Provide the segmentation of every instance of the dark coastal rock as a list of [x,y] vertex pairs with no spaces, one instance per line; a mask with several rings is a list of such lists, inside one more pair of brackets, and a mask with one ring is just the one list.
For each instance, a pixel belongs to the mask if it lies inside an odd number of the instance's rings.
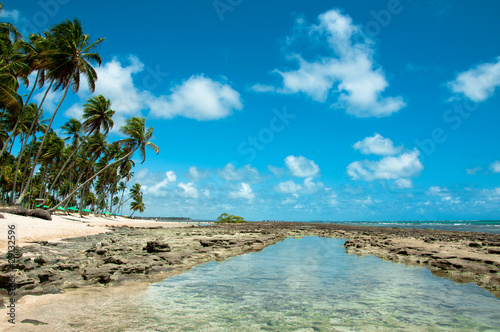
[[103,259],[104,263],[109,264],[115,264],[120,265],[125,264],[125,261],[120,258],[121,257],[115,256],[111,256]]
[[0,288],[2,288],[6,289],[10,286],[11,282],[11,274],[0,274]]
[[46,269],[48,270],[43,270],[38,273],[38,277],[40,281],[40,283],[43,283],[48,281],[52,281],[54,277],[57,274],[51,269]]
[[111,267],[106,265],[106,266],[101,267],[97,268],[91,268],[87,270],[86,269],[82,275],[82,278],[87,281],[100,283],[101,284],[106,284],[110,282],[111,280],[111,275],[118,269],[115,267]]
[[20,322],[20,323],[25,324],[29,324],[37,326],[42,325],[47,325],[49,324],[41,321],[40,321],[32,319],[25,319]]
[[108,250],[104,248],[99,248],[95,250],[95,253],[98,255],[102,255],[106,254]]
[[28,212],[28,216],[29,216],[42,219],[51,221],[52,219],[51,215],[48,211],[41,209],[35,209]]
[[138,265],[126,266],[120,270],[122,274],[147,274],[149,270],[149,266],[144,264],[136,264]]
[[74,271],[79,269],[79,265],[72,263],[65,263],[57,265],[54,268],[60,271]]
[[149,253],[165,252],[169,252],[172,250],[171,249],[168,243],[155,241],[149,241],[143,249],[144,250],[145,250]]
[[36,263],[40,266],[44,265],[46,262],[43,258],[42,256],[39,256],[35,258],[34,261]]
[[32,285],[37,283],[35,279],[27,277],[23,275],[21,275],[18,279],[16,276],[16,286],[18,287],[22,287],[26,285]]

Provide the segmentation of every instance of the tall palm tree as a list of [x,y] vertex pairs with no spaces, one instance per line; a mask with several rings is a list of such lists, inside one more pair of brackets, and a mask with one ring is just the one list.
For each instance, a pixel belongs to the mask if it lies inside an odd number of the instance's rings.
[[31,123],[30,129],[26,130],[26,135],[21,145],[21,148],[19,153],[17,162],[16,166],[15,175],[13,186],[9,203],[10,205],[13,204],[17,189],[17,181],[19,168],[24,155],[24,152],[28,142],[31,130],[35,127],[39,120],[37,111],[38,109],[37,104],[31,103],[25,110],[23,117]]
[[[72,152],[66,160],[62,167],[60,167],[59,171],[52,183],[47,193],[51,192],[59,179],[63,172],[69,164],[70,162],[74,162],[79,148],[82,137],[81,136],[82,126],[81,122],[76,119],[72,118],[66,124],[61,127],[63,134],[69,135],[68,139],[73,139],[72,146]],[[44,202],[41,204],[45,204],[45,200]]]
[[[44,61],[47,68],[47,76],[54,84],[53,90],[64,89],[64,93],[59,103],[54,111],[42,140],[41,145],[34,160],[35,166],[42,151],[43,146],[54,119],[68,92],[70,87],[76,93],[79,89],[81,76],[86,77],[90,92],[95,91],[95,82],[98,76],[90,63],[95,63],[101,65],[102,61],[98,53],[94,53],[98,46],[104,39],[101,38],[91,44],[89,35],[83,33],[82,25],[76,18],[72,21],[68,20],[51,28],[48,35],[49,51],[44,54]],[[19,204],[23,201],[27,188],[33,177],[35,167],[33,167],[25,188],[15,203]]]
[[[73,191],[69,196],[72,195],[107,169],[115,164],[119,163],[134,154],[138,149],[142,160],[142,164],[145,160],[146,156],[145,148],[148,147],[154,151],[157,155],[159,152],[159,147],[149,141],[153,134],[153,128],[145,128],[145,117],[133,117],[128,119],[126,125],[121,128],[120,131],[129,137],[119,141],[129,153],[109,164],[84,182]],[[67,197],[49,211],[52,212],[65,202],[70,197]]]
[[145,205],[143,201],[143,197],[142,192],[141,194],[135,197],[134,198],[130,205],[130,209],[134,211],[133,212],[130,217],[132,217],[133,216],[135,212],[139,211],[141,214],[146,209]]
[[109,131],[114,125],[112,118],[115,112],[110,108],[111,104],[110,100],[100,95],[92,98],[89,98],[86,104],[84,104],[84,113],[82,119],[84,120],[83,125],[84,130],[89,136],[97,132],[102,131],[104,135],[107,135]]

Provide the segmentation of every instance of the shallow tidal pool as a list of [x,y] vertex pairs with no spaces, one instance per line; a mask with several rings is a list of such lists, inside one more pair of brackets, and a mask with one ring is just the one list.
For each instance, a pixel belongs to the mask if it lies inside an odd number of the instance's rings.
[[333,331],[372,330],[500,330],[500,300],[474,284],[457,284],[450,280],[433,276],[427,269],[419,267],[408,267],[369,256],[361,257],[346,254],[343,246],[344,240],[315,237],[307,237],[299,239],[290,238],[260,252],[231,258],[221,263],[212,262],[196,267],[188,272],[151,285],[134,309],[134,313],[143,318],[134,326],[128,326],[129,331],[147,330],[170,331]]

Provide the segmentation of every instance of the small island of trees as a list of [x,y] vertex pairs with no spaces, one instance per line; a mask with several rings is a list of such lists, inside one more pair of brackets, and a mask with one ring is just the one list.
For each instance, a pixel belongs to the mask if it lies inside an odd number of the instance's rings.
[[242,217],[238,216],[230,215],[226,213],[222,213],[217,219],[216,223],[246,223],[247,221]]

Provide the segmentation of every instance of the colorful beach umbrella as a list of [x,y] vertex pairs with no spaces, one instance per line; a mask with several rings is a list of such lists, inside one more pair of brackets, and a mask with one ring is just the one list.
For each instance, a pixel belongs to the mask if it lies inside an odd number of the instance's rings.
[[82,211],[86,212],[90,212],[88,213],[93,212],[91,210],[87,209],[83,209]]
[[111,213],[106,211],[104,212],[102,212],[102,214],[106,214],[110,215]]
[[56,209],[62,211],[67,210],[63,207],[60,206]]
[[66,210],[78,211],[78,208],[74,207],[70,207],[66,208]]

